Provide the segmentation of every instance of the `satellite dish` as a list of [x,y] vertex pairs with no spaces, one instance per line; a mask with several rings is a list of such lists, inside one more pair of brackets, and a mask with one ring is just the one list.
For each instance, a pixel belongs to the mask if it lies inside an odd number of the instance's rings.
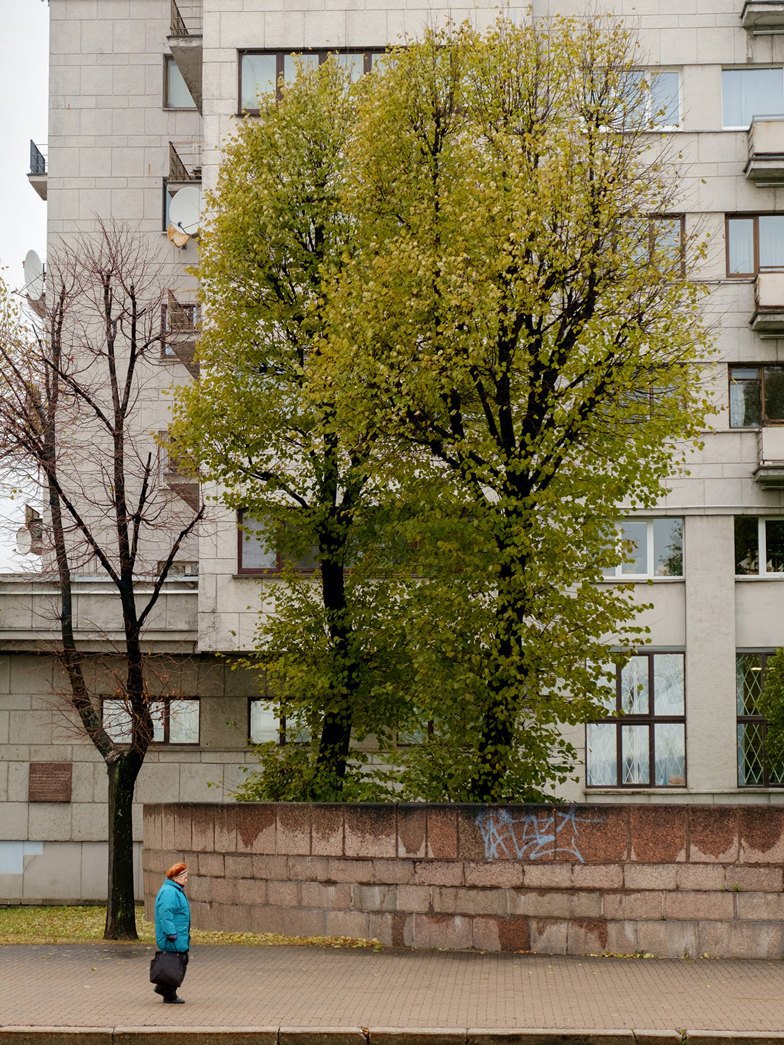
[[31,552],[33,540],[31,532],[27,526],[22,526],[17,530],[16,537],[16,549],[19,554],[26,555]]
[[31,301],[37,301],[44,295],[44,267],[39,256],[35,250],[29,250],[26,255],[23,264],[24,275],[27,294]]
[[201,193],[199,188],[194,186],[187,186],[177,191],[170,200],[169,209],[169,225],[190,236],[198,234],[200,223],[201,201]]

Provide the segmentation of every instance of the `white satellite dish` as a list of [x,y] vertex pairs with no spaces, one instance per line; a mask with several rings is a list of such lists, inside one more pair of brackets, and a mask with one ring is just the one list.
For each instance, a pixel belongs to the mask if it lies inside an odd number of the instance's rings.
[[169,225],[189,235],[197,235],[200,227],[201,199],[201,193],[199,188],[194,186],[187,186],[177,191],[170,200],[169,209]]
[[31,552],[33,543],[31,531],[27,526],[22,526],[17,530],[16,537],[16,549],[19,554],[26,555]]
[[29,250],[26,255],[23,264],[26,292],[31,301],[38,301],[44,294],[44,267],[39,256],[35,250]]

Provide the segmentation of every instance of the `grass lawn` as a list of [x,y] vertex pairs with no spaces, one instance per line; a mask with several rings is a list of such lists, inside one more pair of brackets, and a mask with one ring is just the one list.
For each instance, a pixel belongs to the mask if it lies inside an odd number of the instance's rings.
[[[0,944],[38,944],[102,942],[106,910],[101,906],[21,906],[0,907]],[[321,938],[288,937],[275,934],[213,932],[195,929],[192,934],[192,944],[226,944],[256,946],[288,945],[350,948],[379,947],[375,941],[356,940],[346,937],[329,937]],[[140,905],[137,909],[137,927],[140,942],[154,945],[154,926],[144,918],[143,909]]]

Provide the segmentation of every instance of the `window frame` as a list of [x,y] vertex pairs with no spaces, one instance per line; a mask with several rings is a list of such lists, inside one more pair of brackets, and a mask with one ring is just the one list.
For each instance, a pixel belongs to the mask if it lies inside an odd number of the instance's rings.
[[[758,515],[741,515],[733,517],[734,527],[734,575],[736,579],[763,578],[772,578],[784,580],[784,570],[767,570],[768,555],[766,526],[768,522],[776,522],[784,524],[784,516]],[[757,521],[757,545],[756,549],[757,561],[757,571],[741,573],[737,572],[738,563],[736,529],[738,519],[751,519]]]
[[254,740],[252,734],[252,709],[254,703],[267,705],[272,703],[268,698],[258,697],[249,697],[247,703],[247,735],[249,744],[256,746],[266,743],[276,742],[278,746],[284,746],[288,744],[311,745],[312,737],[309,731],[302,737],[290,739],[287,729],[287,718],[285,714],[277,713],[276,718],[278,724],[277,735],[277,742],[271,739],[265,740]]
[[[754,279],[762,272],[771,272],[784,271],[784,260],[781,265],[760,266],[760,246],[759,219],[767,217],[784,217],[784,211],[760,211],[758,212],[741,212],[725,213],[725,262],[726,278],[731,280]],[[753,224],[753,256],[754,270],[749,272],[732,272],[730,266],[730,223],[734,220],[751,220]]]
[[[765,742],[767,729],[767,720],[760,714],[753,714],[741,713],[738,708],[738,662],[740,657],[759,656],[761,670],[760,686],[764,685],[764,679],[767,661],[775,651],[770,649],[742,649],[736,649],[736,772],[737,786],[739,790],[760,789],[784,789],[784,779],[779,783],[770,781],[769,764]],[[741,783],[741,765],[740,761],[741,745],[740,741],[741,726],[754,725],[759,727],[761,735],[762,749],[761,758],[763,779],[763,783]]]
[[[773,63],[768,64],[742,66],[738,65],[722,66],[721,71],[721,96],[722,118],[722,130],[736,132],[740,131],[748,132],[754,119],[760,116],[773,115],[784,115],[784,65]],[[725,84],[724,73],[735,72],[769,71],[776,70],[781,73],[782,85],[782,94],[778,104],[782,107],[779,113],[761,113],[752,115],[748,124],[744,125],[732,125],[724,123],[725,101]]]
[[[651,133],[665,133],[681,130],[683,125],[682,84],[683,80],[682,69],[675,67],[648,67],[641,70],[643,76],[647,78],[649,82],[646,100],[646,117],[652,125],[647,129]],[[659,124],[655,122],[655,111],[653,105],[653,81],[664,73],[677,76],[677,124],[664,123]]]
[[[199,110],[191,95],[192,105],[180,106],[171,104],[169,97],[169,68],[172,64],[179,70],[174,56],[170,54],[163,54],[163,80],[162,109],[175,112],[196,112]],[[183,77],[183,83],[190,96],[190,91]]]
[[[685,574],[685,558],[684,554],[685,540],[685,520],[683,516],[656,515],[658,516],[629,516],[617,521],[621,525],[628,522],[646,524],[646,571],[642,573],[623,572],[624,567],[630,564],[625,561],[604,569],[602,579],[606,582],[622,581],[627,582],[654,581],[680,582],[684,580]],[[655,522],[662,519],[677,520],[681,525],[681,574],[658,574],[654,572],[655,564],[655,546],[654,542]]]
[[[645,713],[622,713],[622,668],[618,666],[615,672],[615,710],[604,717],[591,720],[585,727],[585,791],[608,790],[628,791],[641,789],[663,791],[688,787],[688,743],[685,650],[653,650],[637,651],[633,656],[646,658],[648,662],[648,680],[649,710]],[[681,783],[656,784],[655,779],[656,771],[655,748],[655,725],[683,724],[684,747],[683,751],[684,771]],[[656,715],[655,710],[656,705],[655,680],[655,656],[681,656],[683,667],[683,713],[679,715]],[[616,782],[612,784],[605,783],[593,784],[589,782],[589,726],[611,724],[615,726]],[[622,728],[629,725],[648,726],[648,739],[649,783],[626,783],[622,781],[623,763]]]
[[251,48],[237,49],[237,108],[236,113],[237,117],[258,116],[260,108],[244,108],[242,104],[243,90],[243,58],[247,55],[274,55],[276,59],[276,67],[275,80],[276,84],[275,97],[280,99],[280,85],[284,72],[285,58],[293,56],[317,54],[320,66],[331,54],[363,54],[363,76],[371,71],[375,55],[385,52],[388,45],[364,47],[350,47],[346,46],[325,48],[310,48],[306,47],[293,49],[261,48]]
[[[275,565],[267,567],[251,567],[243,565],[243,549],[246,543],[245,538],[245,533],[242,528],[244,517],[255,518],[243,509],[239,509],[236,515],[237,543],[237,576],[279,576],[285,571],[292,568],[290,561],[283,558],[279,550],[275,549]],[[299,567],[294,565],[294,572],[306,576],[315,575],[319,570],[319,563],[311,567]]]
[[[734,431],[758,431],[764,427],[776,427],[784,425],[784,418],[768,418],[766,411],[765,369],[777,369],[784,370],[784,363],[768,363],[728,364],[728,388],[729,430]],[[737,370],[754,370],[755,368],[758,372],[760,415],[760,422],[756,425],[732,425],[732,402],[733,372]],[[740,380],[750,381],[753,379],[747,378]]]
[[[164,730],[164,737],[160,740],[150,739],[149,746],[162,747],[185,747],[190,749],[201,746],[201,697],[192,695],[181,695],[166,697],[157,697],[150,699],[150,705],[163,704],[163,713],[162,718]],[[172,701],[187,702],[196,702],[198,711],[197,722],[198,722],[197,737],[195,741],[170,741],[171,716],[170,705]],[[122,698],[110,695],[100,696],[101,725],[105,729],[105,705],[109,702],[125,703]],[[119,741],[112,738],[114,743],[123,748],[129,747],[130,743],[126,741]]]

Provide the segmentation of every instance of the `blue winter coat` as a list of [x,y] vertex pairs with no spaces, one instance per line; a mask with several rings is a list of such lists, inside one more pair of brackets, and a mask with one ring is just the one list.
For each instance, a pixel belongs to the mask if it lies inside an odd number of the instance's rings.
[[[181,952],[188,952],[190,945],[190,908],[183,887],[166,877],[156,896],[154,917],[155,921],[156,941],[158,949]],[[177,939],[168,939],[173,936]]]

